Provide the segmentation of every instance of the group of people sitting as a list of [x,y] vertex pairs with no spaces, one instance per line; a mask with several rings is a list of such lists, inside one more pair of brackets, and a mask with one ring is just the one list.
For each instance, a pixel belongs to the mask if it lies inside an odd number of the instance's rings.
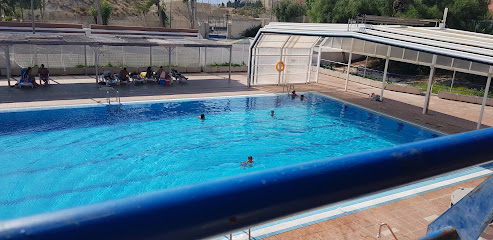
[[108,70],[103,71],[103,78],[107,83],[111,83],[116,80],[116,81],[125,82],[129,82],[130,77],[131,78],[141,80],[139,79],[146,80],[151,80],[156,81],[160,79],[167,79],[167,75],[162,66],[155,73],[149,65],[145,73],[132,72],[128,72],[125,66],[119,73],[117,78],[114,73],[112,73]]
[[49,84],[49,70],[46,68],[45,68],[44,64],[41,64],[41,66],[38,70],[37,73],[39,76],[40,80],[40,84],[36,83],[36,79],[35,76],[32,71],[33,69],[30,67],[26,68],[28,69],[23,70],[23,73],[21,77],[21,82],[29,82],[33,84],[33,87],[37,87],[40,86],[42,80],[44,82],[43,86],[48,86]]

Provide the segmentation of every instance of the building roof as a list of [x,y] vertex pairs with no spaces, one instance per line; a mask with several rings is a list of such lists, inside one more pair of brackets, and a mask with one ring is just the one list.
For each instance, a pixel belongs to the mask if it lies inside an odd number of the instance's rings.
[[10,34],[6,33],[4,34],[0,34],[0,45],[28,44],[39,45],[77,45],[100,46],[106,45],[107,46],[137,46],[150,47],[154,46],[171,47],[201,47],[224,48],[230,48],[233,44],[204,39],[188,38],[172,39],[150,38],[123,37],[108,35],[67,35],[25,34]]

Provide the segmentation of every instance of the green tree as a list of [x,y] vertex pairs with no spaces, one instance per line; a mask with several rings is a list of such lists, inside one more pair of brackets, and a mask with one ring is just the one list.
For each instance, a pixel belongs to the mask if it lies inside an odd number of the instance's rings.
[[279,4],[278,4],[274,7],[274,11],[276,15],[278,21],[283,22],[291,22],[295,20],[298,17],[305,15],[306,11],[305,6],[299,3],[292,0],[281,0]]
[[377,15],[390,16],[392,9],[392,4],[393,0],[311,0],[306,3],[308,9],[307,13],[311,22],[326,23],[347,23],[349,18],[354,18],[356,15],[361,14]]
[[145,21],[147,22],[147,21],[146,17],[150,10],[151,5],[152,7],[152,2],[151,2],[147,0],[135,0],[133,3],[133,7],[136,12],[138,15],[142,15]]
[[196,22],[196,8],[197,0],[182,0],[185,4],[187,8],[188,18],[190,24],[190,28],[193,29],[195,28]]
[[[101,3],[100,8],[101,6],[101,13],[102,21],[103,25],[108,25],[109,20],[111,16],[113,6],[106,0],[102,0]],[[97,11],[94,7],[92,8],[91,9],[91,14],[93,17],[94,18],[94,22],[97,23],[97,18],[98,16]]]
[[160,21],[163,27],[167,26],[168,18],[165,12],[166,10],[164,1],[161,2],[160,0],[147,0],[151,3],[154,4],[157,8],[157,14],[160,19]]
[[447,20],[447,27],[471,31],[488,31],[488,24],[484,22],[492,17],[491,16],[488,10],[488,6],[489,0],[415,0],[410,3],[402,10],[396,13],[396,16],[402,17],[421,18],[427,18],[442,19],[443,11],[447,6],[449,9]]
[[[14,18],[21,19],[21,15],[23,18],[23,9],[29,9],[31,8],[31,4],[30,0],[0,0],[0,21],[4,18],[9,20],[10,21]],[[34,9],[40,9],[42,6],[43,0],[35,0],[33,1],[34,7]]]

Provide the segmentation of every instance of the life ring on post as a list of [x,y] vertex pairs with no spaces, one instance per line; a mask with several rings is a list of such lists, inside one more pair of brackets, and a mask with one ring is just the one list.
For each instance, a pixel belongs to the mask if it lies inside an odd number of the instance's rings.
[[276,65],[276,69],[279,73],[280,72],[284,71],[285,67],[285,64],[281,61],[279,61]]

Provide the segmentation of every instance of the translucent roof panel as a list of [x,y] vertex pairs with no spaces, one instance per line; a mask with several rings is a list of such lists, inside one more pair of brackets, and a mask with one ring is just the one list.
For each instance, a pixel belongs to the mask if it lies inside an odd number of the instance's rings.
[[318,41],[320,37],[306,36],[292,36],[288,41],[285,46],[285,48],[307,48],[309,49],[313,47]]
[[[392,60],[427,66],[433,65],[439,68],[464,72],[484,76],[488,75],[489,66],[493,64],[493,36],[490,35],[437,27],[414,27],[391,25],[349,24],[319,24],[287,23],[271,23],[260,30],[261,34],[273,34],[291,36],[287,42],[286,47],[303,48],[308,46],[310,41],[316,41],[317,37],[327,38],[321,47],[326,51],[335,51],[350,52],[380,58],[388,57]],[[436,54],[436,62],[432,61]]]
[[[439,55],[446,57],[466,60],[488,65],[493,65],[493,36],[489,35],[445,28],[431,27],[412,27],[392,25],[380,25],[376,26],[368,24],[325,24],[283,23],[271,23],[259,31],[262,33],[278,33],[276,34],[316,37],[340,37],[333,39],[333,42],[325,43],[339,49],[348,50],[351,46],[351,41],[345,41],[343,38],[357,39],[366,41],[364,45],[357,41],[352,46],[360,51],[363,49],[369,53],[373,47],[373,54],[377,54],[381,53],[378,44],[388,45],[414,51]],[[422,59],[423,62],[428,62],[429,58],[426,54]],[[374,44],[367,44],[372,41]],[[482,67],[474,69],[484,69]],[[406,55],[405,51],[401,52]]]
[[282,48],[283,46],[290,37],[289,35],[269,34],[263,34],[259,40],[258,41],[256,47],[259,48]]

